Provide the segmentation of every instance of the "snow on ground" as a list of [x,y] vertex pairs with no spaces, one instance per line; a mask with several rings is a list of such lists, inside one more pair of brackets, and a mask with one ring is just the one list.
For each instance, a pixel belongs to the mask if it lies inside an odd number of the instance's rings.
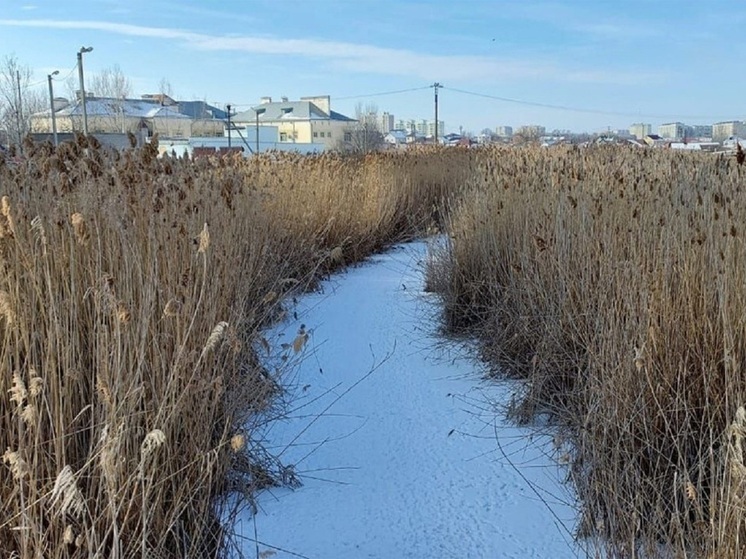
[[[323,292],[302,297],[293,318],[271,332],[273,344],[292,344],[302,323],[312,332],[289,382],[288,420],[272,423],[264,442],[300,475],[305,485],[297,489],[271,489],[257,497],[258,514],[253,518],[248,512],[240,517],[235,528],[245,543],[244,556],[256,558],[255,529],[260,557],[325,559],[566,558],[583,556],[570,537],[576,520],[573,497],[560,481],[564,474],[549,455],[554,452],[549,436],[512,426],[503,420],[503,410],[516,384],[480,381],[483,370],[464,347],[438,336],[437,300],[422,291],[426,243],[420,242],[399,246],[323,284]],[[294,350],[286,345],[285,352],[291,356]]]

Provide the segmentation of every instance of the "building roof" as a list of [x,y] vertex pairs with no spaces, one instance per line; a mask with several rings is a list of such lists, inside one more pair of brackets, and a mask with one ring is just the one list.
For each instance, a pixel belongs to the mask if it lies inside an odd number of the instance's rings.
[[218,119],[223,120],[227,119],[227,112],[224,110],[211,105],[203,101],[178,101],[177,105],[179,113],[183,114],[193,119]]
[[405,130],[397,129],[392,129],[383,137],[388,141],[392,141],[404,143],[407,137],[407,133]]
[[[89,117],[119,117],[123,116],[138,118],[161,118],[188,119],[189,117],[178,112],[174,108],[163,106],[156,101],[137,99],[123,99],[90,97],[86,99],[86,112]],[[59,117],[82,115],[82,104],[78,100],[55,112],[55,115]],[[32,116],[50,116],[52,110],[48,109]]]
[[260,104],[246,111],[240,112],[233,116],[232,120],[235,122],[243,122],[254,123],[256,120],[256,111],[264,108],[264,112],[259,115],[259,122],[278,122],[298,120],[332,120],[353,122],[356,120],[331,110],[329,115],[310,101],[283,101],[281,102],[273,102]]

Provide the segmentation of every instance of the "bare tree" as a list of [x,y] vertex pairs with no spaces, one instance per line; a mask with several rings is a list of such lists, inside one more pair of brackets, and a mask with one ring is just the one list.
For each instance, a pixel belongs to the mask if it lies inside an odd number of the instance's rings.
[[0,66],[0,129],[4,129],[10,142],[20,144],[25,136],[30,130],[30,115],[45,109],[46,104],[42,86],[36,90],[32,89],[33,74],[29,66],[21,63],[15,55],[6,55]]
[[167,96],[171,98],[174,98],[173,88],[170,82],[166,77],[162,77],[159,83],[159,94]]
[[72,102],[78,97],[79,87],[79,80],[77,72],[73,72],[75,73],[70,73],[65,80],[64,83],[65,94],[68,100]]
[[384,137],[380,130],[380,126],[377,105],[371,103],[366,105],[358,103],[355,110],[356,118],[356,122],[345,133],[344,138],[339,144],[339,150],[357,153],[366,153],[380,149],[384,144]]
[[96,115],[94,131],[97,127],[100,131],[109,131],[120,130],[124,133],[125,125],[125,101],[132,93],[132,85],[130,80],[123,72],[119,65],[115,64],[92,76],[89,83],[86,87],[86,94],[94,97],[106,99],[99,107],[100,113]]
[[92,95],[99,97],[103,97],[121,100],[130,96],[132,92],[132,85],[130,79],[124,75],[119,65],[115,64],[114,66],[104,69],[99,73],[93,75],[90,81],[90,86],[86,88],[90,90]]

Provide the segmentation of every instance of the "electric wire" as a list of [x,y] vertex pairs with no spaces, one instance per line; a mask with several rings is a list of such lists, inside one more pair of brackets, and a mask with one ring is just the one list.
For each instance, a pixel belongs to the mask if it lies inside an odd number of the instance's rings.
[[458,93],[510,103],[562,111],[592,114],[607,116],[621,116],[633,118],[677,119],[687,119],[691,120],[706,119],[716,120],[723,117],[718,117],[714,118],[710,115],[654,114],[601,110],[538,102],[527,101],[518,99],[470,91],[449,87],[443,86],[442,89],[452,91]]
[[61,82],[65,81],[76,71],[77,67],[77,62],[64,77],[52,77],[53,81]]
[[374,97],[406,93],[415,91],[419,91],[432,88],[431,84],[430,85],[420,87],[398,90],[357,95],[338,97],[333,98],[337,101],[344,100],[358,99],[361,98]]
[[[355,95],[338,97],[334,96],[330,96],[336,101],[357,99],[382,96],[399,94],[428,89],[432,89],[432,85],[427,85],[427,86],[382,92],[370,93]],[[231,103],[231,107],[253,107],[259,105],[259,103]],[[218,102],[214,102],[217,106]]]

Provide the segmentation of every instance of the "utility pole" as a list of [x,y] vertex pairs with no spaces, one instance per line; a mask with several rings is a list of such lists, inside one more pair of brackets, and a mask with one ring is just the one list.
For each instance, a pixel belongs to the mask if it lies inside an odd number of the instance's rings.
[[22,105],[21,82],[21,78],[20,71],[16,71],[17,87],[17,93],[18,97],[16,114],[17,116],[18,143],[19,147],[23,140],[23,128],[22,124],[23,122]]
[[79,76],[81,100],[83,116],[83,127],[84,135],[88,137],[88,125],[86,101],[86,97],[84,83],[83,60],[82,55],[90,52],[94,49],[91,47],[81,47],[77,54],[77,61]]
[[439,117],[438,112],[438,89],[440,85],[438,82],[435,82],[434,87],[434,115],[435,119],[434,136],[434,141],[435,145],[438,145],[438,140],[439,136],[438,133],[439,132],[438,127],[438,121]]
[[259,117],[266,112],[266,108],[258,108],[254,108],[256,122],[255,126],[256,140],[256,147],[255,154],[259,154],[260,150],[259,125]]
[[231,148],[231,106],[229,103],[227,106],[227,111],[228,133],[228,145],[229,151]]
[[58,137],[57,132],[54,99],[52,80],[55,75],[60,74],[57,70],[47,75],[48,81],[49,97],[50,101],[51,119],[53,135],[53,139],[55,147],[58,146]]

